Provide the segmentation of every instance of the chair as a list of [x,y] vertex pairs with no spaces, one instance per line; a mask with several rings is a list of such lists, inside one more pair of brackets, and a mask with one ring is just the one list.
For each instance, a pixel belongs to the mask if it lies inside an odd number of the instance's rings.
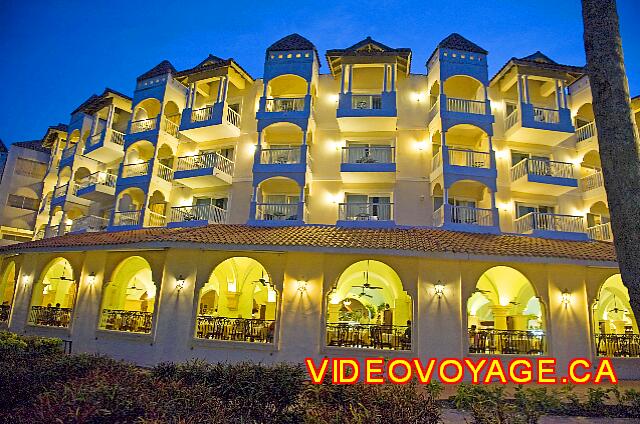
[[378,348],[383,349],[386,347],[390,349],[392,348],[391,342],[383,339],[383,334],[382,327],[377,326],[370,328],[372,343],[374,348]]

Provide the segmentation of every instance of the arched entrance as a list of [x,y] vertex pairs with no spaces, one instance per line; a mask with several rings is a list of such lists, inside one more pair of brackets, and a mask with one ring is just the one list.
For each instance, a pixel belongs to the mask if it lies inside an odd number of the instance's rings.
[[0,310],[0,322],[8,322],[13,302],[16,284],[16,267],[15,262],[11,261],[5,266],[1,276],[0,285],[0,303],[1,301]]
[[111,280],[106,286],[104,290],[102,305],[102,312],[99,327],[106,330],[140,333],[150,333],[152,328],[155,307],[157,287],[152,278],[152,271],[148,262],[140,256],[132,256],[122,261],[113,272]]
[[483,273],[477,283],[474,291],[467,301],[467,310],[470,353],[496,354],[517,354],[540,355],[545,352],[545,341],[546,329],[544,310],[532,284],[522,273],[510,267],[504,266],[496,266]]
[[33,292],[28,322],[31,325],[59,327],[69,327],[75,301],[77,286],[74,276],[73,268],[67,259],[59,257],[52,260],[43,270],[40,278],[33,288]]
[[597,356],[616,357],[640,357],[640,334],[638,330],[638,324],[630,305],[630,299],[628,291],[621,278],[621,274],[615,274],[607,279],[601,287],[597,299],[593,306],[593,315],[596,352]]
[[196,321],[196,338],[247,342],[270,343],[274,341],[277,304],[277,293],[265,268],[257,260],[246,257],[233,257],[222,262],[214,269],[207,281],[200,291],[199,296]]
[[326,342],[328,346],[405,350],[411,350],[412,318],[412,299],[404,290],[402,282],[397,274],[390,266],[375,260],[364,260],[352,264],[342,273],[334,289],[328,295]]

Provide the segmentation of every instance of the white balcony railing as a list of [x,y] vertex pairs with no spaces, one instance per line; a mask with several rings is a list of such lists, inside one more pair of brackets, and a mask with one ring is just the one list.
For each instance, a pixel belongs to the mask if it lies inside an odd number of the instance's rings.
[[511,180],[515,181],[524,176],[529,174],[534,175],[567,178],[574,178],[573,165],[569,163],[554,161],[543,159],[524,159],[511,168]]
[[287,204],[265,203],[258,203],[256,206],[256,220],[274,221],[297,220],[299,219],[298,210],[298,203]]
[[471,100],[458,98],[447,98],[447,111],[454,112],[466,113],[475,114],[486,114],[486,101]]
[[285,112],[304,111],[304,97],[299,97],[297,98],[276,98],[266,99],[265,110],[268,112]]
[[353,94],[352,97],[352,109],[375,110],[382,109],[382,96],[379,94]]
[[70,230],[72,232],[82,231],[93,232],[105,231],[109,223],[108,219],[98,216],[92,215],[88,215],[76,219],[72,222]]
[[463,149],[448,148],[449,162],[450,165],[479,168],[491,168],[491,158],[490,153]]
[[98,144],[101,141],[104,134],[104,130],[101,131],[101,132],[94,134],[88,138],[86,142],[85,149],[91,148]]
[[393,219],[393,203],[339,203],[339,220],[346,221],[389,221]]
[[281,148],[275,147],[271,147],[273,148],[261,149],[260,156],[260,164],[297,164],[301,163],[301,147],[285,147]]
[[43,237],[48,238],[55,237],[59,235],[60,227],[59,225],[55,225],[53,226],[46,226],[45,229]]
[[227,222],[227,211],[214,205],[206,205],[198,205],[178,207],[173,207],[171,211],[171,222],[203,221],[207,221],[210,223],[222,224]]
[[519,116],[518,109],[514,109],[505,119],[505,130],[507,130],[514,126],[518,121],[519,120]]
[[432,101],[428,114],[428,122],[429,122],[439,113],[440,103],[439,96],[438,96]]
[[213,105],[209,105],[202,108],[192,110],[191,115],[191,122],[201,122],[206,121],[211,119],[213,115]]
[[158,177],[168,182],[174,181],[173,180],[174,174],[174,171],[169,167],[161,163],[157,164],[156,174]]
[[89,175],[74,183],[74,194],[83,189],[88,187],[92,185],[104,185],[110,187],[115,187],[117,177],[115,175],[104,172],[96,172]]
[[[458,224],[463,224],[483,226],[494,226],[492,209],[488,209],[464,206],[444,205],[435,211],[433,216],[434,226],[442,226],[446,222]],[[449,214],[445,213],[448,209]]]
[[613,235],[610,222],[606,222],[608,223],[600,224],[596,225],[587,229],[588,235],[590,239],[602,241],[613,241]]
[[442,150],[440,150],[436,153],[435,153],[432,159],[432,172],[442,167]]
[[441,206],[433,212],[433,225],[436,227],[440,227],[444,225],[445,219],[445,206]]
[[124,138],[125,134],[121,132],[111,129],[111,134],[110,141],[121,146],[124,145]]
[[162,214],[151,211],[149,211],[148,214],[148,226],[153,227],[164,227],[166,224],[166,217]]
[[533,115],[534,121],[538,122],[549,123],[555,124],[560,122],[560,115],[558,109],[553,109],[533,106]]
[[132,121],[130,127],[130,131],[132,134],[147,131],[155,130],[157,127],[158,116],[153,118],[141,119],[142,120]]
[[[168,117],[163,116],[162,119],[162,124],[161,129],[166,133],[176,138],[179,138],[179,124],[176,123],[167,118]],[[178,118],[179,120],[179,114],[178,116],[177,114]]]
[[394,163],[394,148],[390,146],[359,146],[354,146],[342,147],[342,163],[357,164],[385,163],[387,164]]
[[192,170],[209,168],[216,169],[230,176],[233,176],[234,166],[234,162],[218,153],[215,152],[211,153],[207,153],[191,156],[180,157],[178,160],[176,171]]
[[240,128],[240,114],[230,107],[228,105],[226,108],[227,114],[226,118],[228,123],[238,128]]
[[583,217],[579,216],[564,215],[548,213],[531,212],[519,218],[514,221],[515,227],[515,231],[519,233],[529,233],[535,230],[555,231],[581,233],[585,233],[584,221]]
[[582,192],[587,192],[604,186],[603,176],[602,171],[598,170],[592,174],[587,176],[580,179],[579,184]]
[[122,166],[122,177],[125,178],[141,176],[145,176],[149,174],[149,170],[151,162],[147,160],[147,162],[138,163],[134,164],[127,164]]
[[593,121],[581,127],[576,129],[577,142],[581,142],[587,140],[596,135],[596,129],[595,122]]
[[78,144],[73,144],[75,145],[66,148],[62,151],[61,156],[62,159],[67,159],[73,156],[76,152]]
[[113,211],[113,226],[131,226],[140,224],[140,219],[142,214],[142,210],[138,210],[134,211]]

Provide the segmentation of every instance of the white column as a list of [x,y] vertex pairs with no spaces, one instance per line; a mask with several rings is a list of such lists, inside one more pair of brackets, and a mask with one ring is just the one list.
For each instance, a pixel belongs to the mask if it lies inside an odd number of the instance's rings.
[[223,97],[221,100],[221,102],[225,102],[227,98],[228,88],[229,80],[228,76],[225,76],[224,79],[224,86]]
[[525,103],[529,104],[531,103],[530,99],[528,81],[528,75],[524,75],[523,81],[524,83],[524,89],[525,99],[526,99]]
[[341,81],[341,85],[340,90],[341,94],[344,94],[345,92],[345,87],[347,75],[347,66],[343,64],[342,68]]
[[568,108],[567,95],[566,91],[565,82],[566,81],[562,80],[560,82],[561,87],[563,104],[563,108]]
[[195,83],[191,83],[190,86],[189,94],[188,107],[192,109],[193,109],[195,101],[196,89],[196,85]]
[[[217,103],[221,102],[222,93],[223,89],[223,78],[221,78],[219,83],[218,88],[216,100],[216,104]],[[266,88],[266,85],[265,86]]]
[[113,118],[115,111],[115,105],[113,104],[112,103],[109,109],[107,118],[106,123],[106,128],[109,129],[112,127]]
[[395,91],[396,89],[396,84],[397,68],[397,64],[393,64],[392,67],[391,80],[391,84],[390,91]]
[[389,66],[386,64],[384,64],[384,69],[383,88],[383,92],[385,92],[385,94],[388,90],[388,86],[387,82],[388,78],[388,70]]
[[349,65],[349,71],[348,88],[348,92],[350,93],[352,92],[353,74],[353,65]]

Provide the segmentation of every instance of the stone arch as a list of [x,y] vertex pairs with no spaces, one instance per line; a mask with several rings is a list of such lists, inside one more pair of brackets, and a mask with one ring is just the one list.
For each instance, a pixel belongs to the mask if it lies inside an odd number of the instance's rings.
[[443,83],[443,93],[449,98],[456,98],[470,100],[485,101],[485,89],[483,83],[477,79],[469,75],[458,75],[450,75]]
[[77,288],[77,283],[75,274],[71,263],[65,257],[56,257],[47,264],[42,271],[38,280],[34,285],[31,300],[31,309],[29,315],[29,324],[36,325],[59,327],[69,327],[76,298]]
[[281,74],[269,80],[266,85],[266,98],[301,98],[307,95],[309,87],[309,82],[301,76],[293,74]]
[[160,114],[161,108],[161,104],[159,100],[154,98],[148,98],[139,102],[133,109],[133,121],[137,121],[156,118]]

